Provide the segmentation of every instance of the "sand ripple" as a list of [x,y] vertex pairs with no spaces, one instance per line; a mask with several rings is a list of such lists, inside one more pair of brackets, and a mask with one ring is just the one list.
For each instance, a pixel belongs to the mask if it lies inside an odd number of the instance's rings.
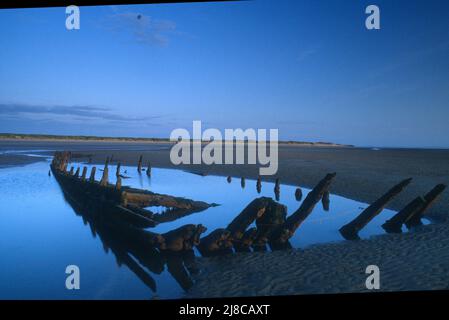
[[196,284],[186,296],[190,297],[213,297],[283,295],[358,292],[368,292],[365,286],[366,275],[365,270],[367,265],[375,264],[379,266],[381,274],[381,291],[426,290],[449,289],[449,223],[443,223],[436,225],[430,225],[402,235],[381,235],[368,240],[352,242],[348,241],[314,246],[306,249],[264,253],[237,254],[218,258],[201,258],[199,263],[203,271],[196,280]]

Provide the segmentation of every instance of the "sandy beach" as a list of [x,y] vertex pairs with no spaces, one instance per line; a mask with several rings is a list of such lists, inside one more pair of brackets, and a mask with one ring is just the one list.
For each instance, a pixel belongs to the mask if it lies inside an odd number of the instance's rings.
[[[381,273],[381,291],[448,289],[449,259],[449,223],[448,219],[449,195],[447,190],[435,205],[427,213],[428,218],[433,219],[435,223],[401,235],[383,235],[360,241],[344,241],[309,247],[304,250],[293,250],[265,253],[235,254],[223,257],[198,259],[202,271],[196,278],[196,285],[188,292],[187,297],[210,297],[350,292],[365,292],[366,266],[374,264],[379,266]],[[438,183],[449,183],[449,150],[384,149],[374,150],[366,148],[309,147],[285,146],[279,148],[279,170],[277,175],[267,180],[278,178],[284,183],[312,188],[327,172],[337,172],[337,177],[331,188],[332,193],[367,203],[373,202],[392,186],[404,178],[413,177],[413,182],[387,208],[399,210],[415,197],[426,193]],[[102,164],[107,157],[113,156],[113,163],[118,161],[126,165],[136,165],[139,155],[144,155],[144,162],[150,161],[153,167],[174,167],[169,160],[169,144],[133,144],[133,150],[120,150],[120,143],[97,144],[73,142],[68,144],[39,142],[21,142],[21,148],[33,150],[59,148],[73,151],[75,159],[84,160],[91,158],[93,163]],[[182,166],[183,169],[204,174],[252,178],[257,177],[258,171],[256,166],[244,165],[201,166]],[[7,163],[7,155],[1,155],[3,163]],[[10,158],[12,163],[20,158]]]
[[365,270],[368,265],[377,265],[380,270],[380,291],[445,290],[449,289],[449,282],[447,278],[449,271],[449,227],[447,223],[423,227],[415,232],[398,235],[383,235],[367,240],[316,245],[303,250],[293,250],[265,253],[243,253],[219,258],[199,259],[202,271],[195,285],[187,296],[192,298],[281,295],[368,292],[365,286],[366,277]]

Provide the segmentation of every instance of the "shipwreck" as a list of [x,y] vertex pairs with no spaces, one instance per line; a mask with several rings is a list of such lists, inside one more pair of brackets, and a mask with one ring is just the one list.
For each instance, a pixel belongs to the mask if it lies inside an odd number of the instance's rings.
[[[95,180],[96,167],[92,168],[88,178],[87,167],[68,169],[71,158],[71,152],[56,152],[51,165],[51,169],[65,196],[78,211],[97,212],[101,218],[120,226],[126,230],[125,234],[143,245],[148,245],[160,252],[182,253],[197,248],[202,256],[211,256],[237,252],[245,252],[288,249],[292,247],[289,240],[313,211],[316,205],[321,202],[325,211],[329,210],[330,202],[329,198],[331,185],[336,177],[336,173],[329,173],[302,199],[302,191],[298,188],[295,193],[296,200],[302,201],[298,209],[287,217],[287,207],[269,197],[260,197],[253,200],[225,227],[214,230],[205,236],[206,228],[200,224],[188,224],[162,234],[146,230],[161,223],[172,221],[187,215],[205,210],[218,204],[199,201],[123,186],[119,164],[116,171],[117,180],[115,184],[108,183],[109,167],[109,158],[105,163],[100,181]],[[403,224],[409,229],[420,225],[424,213],[435,201],[447,186],[439,184],[426,195],[415,199],[382,226],[389,233],[401,233]],[[386,207],[390,201],[412,182],[410,177],[398,183],[365,209],[360,215],[339,230],[342,236],[348,240],[359,240],[358,232]],[[155,214],[148,208],[153,206],[165,207],[165,212]],[[137,171],[141,174],[143,160],[141,155]],[[279,179],[276,179],[275,193],[279,193],[280,187]],[[148,163],[147,174],[151,174],[151,167]],[[261,181],[258,179],[257,188],[261,189]]]

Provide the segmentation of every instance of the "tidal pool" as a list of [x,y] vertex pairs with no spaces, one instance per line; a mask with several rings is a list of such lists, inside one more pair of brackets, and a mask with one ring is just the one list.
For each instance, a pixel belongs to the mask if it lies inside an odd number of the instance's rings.
[[[123,299],[178,298],[183,297],[184,291],[178,277],[166,266],[157,272],[147,269],[129,252],[122,253],[106,248],[103,237],[79,216],[65,199],[59,185],[53,176],[49,176],[49,160],[21,167],[0,169],[0,233],[2,237],[0,244],[1,261],[0,270],[0,299]],[[261,196],[274,197],[274,183],[263,182],[260,194],[256,189],[256,180],[246,180],[244,189],[239,178],[233,177],[230,184],[225,177],[199,175],[179,170],[154,168],[149,178],[144,171],[139,175],[135,167],[122,166],[121,173],[131,178],[122,180],[123,184],[156,192],[219,204],[204,211],[192,214],[171,222],[163,223],[150,230],[161,234],[186,224],[203,224],[208,229],[205,235],[217,228],[224,228],[254,199]],[[335,241],[344,241],[337,229],[357,216],[367,205],[362,203],[330,194],[330,211],[325,211],[319,202],[313,212],[297,231],[291,241],[293,247],[302,248],[314,244]],[[385,210],[359,233],[362,238],[384,233],[380,225],[393,215],[395,211]],[[287,206],[289,215],[297,209],[301,203],[295,199],[296,186],[281,185],[279,202]],[[66,267],[73,264],[80,268],[81,290],[69,290],[65,289]],[[115,164],[110,164],[110,182],[115,183]],[[310,190],[302,187],[303,200]],[[101,176],[101,166],[97,166],[97,181]],[[114,234],[108,234],[108,239],[113,241]],[[74,163],[74,167],[86,165]],[[145,276],[151,279],[144,281]]]

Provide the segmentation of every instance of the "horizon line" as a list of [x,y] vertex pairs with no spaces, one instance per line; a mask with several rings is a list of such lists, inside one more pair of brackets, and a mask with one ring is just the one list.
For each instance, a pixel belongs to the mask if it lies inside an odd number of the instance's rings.
[[[126,142],[161,142],[174,143],[178,141],[172,141],[168,138],[149,137],[111,136],[83,135],[44,134],[0,132],[0,140],[41,140],[43,141],[48,140],[95,141],[99,141],[108,142],[105,140],[113,140],[110,142],[117,142],[121,141]],[[287,144],[296,145],[312,146],[327,147],[325,146],[334,147],[358,148],[387,149],[411,149],[444,150],[449,149],[449,147],[437,146],[384,146],[362,145],[346,144],[322,141],[281,140],[280,140],[279,139],[278,144],[289,145]],[[258,141],[256,140],[224,140],[224,143],[235,143],[249,142],[253,143]],[[214,140],[201,140],[201,142],[207,143]],[[198,141],[194,139],[189,139],[189,141]]]

